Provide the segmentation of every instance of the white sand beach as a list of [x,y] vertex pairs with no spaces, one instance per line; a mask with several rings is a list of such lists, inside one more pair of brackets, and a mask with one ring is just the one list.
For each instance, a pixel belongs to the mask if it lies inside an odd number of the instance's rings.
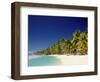
[[59,59],[60,59],[62,65],[87,65],[88,63],[88,55],[80,55],[82,56],[78,55],[73,55],[69,56],[63,55],[52,55],[55,56]]

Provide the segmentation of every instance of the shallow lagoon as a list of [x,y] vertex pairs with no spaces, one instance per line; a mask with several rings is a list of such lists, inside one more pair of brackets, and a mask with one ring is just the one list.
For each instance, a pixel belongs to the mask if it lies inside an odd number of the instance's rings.
[[59,60],[56,56],[44,55],[42,56],[31,56],[29,57],[28,66],[48,66],[53,65],[51,66],[56,65],[60,65],[61,63],[60,58]]

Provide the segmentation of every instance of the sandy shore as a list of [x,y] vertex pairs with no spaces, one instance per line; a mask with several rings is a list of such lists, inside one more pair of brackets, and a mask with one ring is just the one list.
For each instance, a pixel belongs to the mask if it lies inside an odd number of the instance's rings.
[[55,56],[59,59],[60,59],[62,65],[84,65],[88,64],[88,55],[81,55],[83,56],[75,55],[77,56],[73,55],[69,56],[63,55],[53,55]]
[[[42,64],[44,62],[45,65],[45,61],[47,61],[46,64],[47,62],[56,62],[54,60],[55,57],[57,60],[60,60],[58,62],[60,62],[59,65],[87,65],[88,64],[88,55],[67,55],[66,53],[65,55],[57,55],[55,54],[55,55],[42,55],[43,56],[39,55],[39,56],[36,56],[36,55],[31,55],[31,56],[29,56],[29,60],[33,59],[33,62],[35,60],[35,64],[37,62],[40,63],[41,66],[41,63],[40,60],[42,61]],[[39,60],[39,58],[41,59]],[[49,61],[48,58],[49,58]],[[52,58],[53,58],[53,61]],[[51,57],[50,57],[51,56]],[[42,61],[43,60],[43,61]],[[51,63],[50,63],[51,64]]]

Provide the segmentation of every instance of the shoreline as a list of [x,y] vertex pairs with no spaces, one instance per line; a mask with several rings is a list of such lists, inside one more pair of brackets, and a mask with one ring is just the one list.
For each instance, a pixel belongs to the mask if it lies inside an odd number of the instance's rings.
[[87,65],[88,63],[88,55],[52,55],[50,56],[55,56],[57,58],[61,61],[61,65]]
[[[88,63],[88,55],[58,55],[54,54],[56,55],[41,55],[44,56],[50,56],[55,57],[60,60],[62,66],[63,65],[87,65]],[[35,55],[33,57],[33,55],[30,57],[28,58],[31,59],[42,57],[38,55],[39,56]]]

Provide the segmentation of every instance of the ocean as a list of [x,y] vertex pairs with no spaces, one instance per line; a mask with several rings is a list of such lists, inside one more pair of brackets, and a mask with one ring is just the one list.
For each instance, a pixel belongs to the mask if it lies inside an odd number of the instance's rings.
[[40,56],[36,56],[32,55],[28,57],[28,66],[49,66],[60,65],[61,63],[60,59],[59,59],[55,56],[46,55]]

